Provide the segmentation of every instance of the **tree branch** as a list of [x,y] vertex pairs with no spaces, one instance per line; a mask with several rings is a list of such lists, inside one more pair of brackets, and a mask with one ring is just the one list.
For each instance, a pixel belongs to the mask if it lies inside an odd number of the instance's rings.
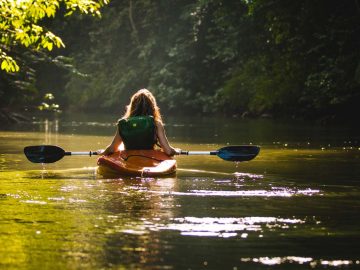
[[132,9],[133,5],[132,4],[132,0],[129,0],[129,18],[132,30],[133,30],[133,35],[138,46],[139,45],[140,45],[139,37],[138,36],[138,32],[135,24],[133,18],[133,14]]

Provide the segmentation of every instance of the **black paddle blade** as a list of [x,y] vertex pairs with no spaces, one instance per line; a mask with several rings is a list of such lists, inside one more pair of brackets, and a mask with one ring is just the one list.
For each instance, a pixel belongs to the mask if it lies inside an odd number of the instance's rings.
[[64,157],[65,153],[65,151],[61,148],[57,146],[49,145],[42,145],[38,146],[28,146],[24,148],[24,152],[28,160],[34,163],[52,163],[57,161]]
[[256,157],[260,151],[260,148],[257,146],[248,145],[244,145],[242,146],[230,146],[219,149],[217,155],[221,158],[227,161],[233,161],[238,162],[245,161],[249,161]]

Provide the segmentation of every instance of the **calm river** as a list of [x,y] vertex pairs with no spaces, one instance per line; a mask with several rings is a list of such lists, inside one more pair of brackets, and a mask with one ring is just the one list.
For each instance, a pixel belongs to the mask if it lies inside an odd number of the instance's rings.
[[257,158],[247,163],[232,163],[213,156],[177,156],[178,170],[176,176],[165,178],[131,178],[105,179],[96,174],[96,157],[66,157],[53,164],[42,165],[30,163],[23,154],[23,147],[30,145],[49,144],[58,145],[68,151],[86,151],[104,148],[110,141],[115,131],[113,118],[85,116],[74,121],[71,117],[62,116],[57,120],[36,120],[32,123],[0,128],[0,269],[262,269],[360,269],[360,129],[353,127],[336,126],[325,127],[303,123],[211,118],[165,118],[167,134],[173,146],[188,150],[215,150],[226,145],[249,144],[260,145],[261,151]]

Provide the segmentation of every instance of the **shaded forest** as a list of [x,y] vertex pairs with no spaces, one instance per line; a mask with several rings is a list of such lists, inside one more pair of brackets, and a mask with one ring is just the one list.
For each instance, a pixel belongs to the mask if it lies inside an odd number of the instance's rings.
[[237,1],[209,0],[193,1],[189,0],[159,1],[148,0],[140,1],[112,1],[101,10],[102,18],[97,18],[83,15],[67,17],[61,16],[44,20],[45,26],[61,37],[67,47],[49,52],[42,50],[32,53],[25,49],[18,49],[15,54],[20,56],[20,71],[12,73],[0,72],[0,107],[35,108],[40,104],[46,94],[51,93],[63,110],[80,111],[113,111],[120,112],[132,93],[141,88],[149,88],[156,96],[163,112],[177,114],[222,114],[236,116],[253,116],[270,115],[276,117],[290,117],[312,119],[350,119],[359,114],[360,90],[360,2],[356,0],[307,0],[299,1],[277,0],[249,0]]

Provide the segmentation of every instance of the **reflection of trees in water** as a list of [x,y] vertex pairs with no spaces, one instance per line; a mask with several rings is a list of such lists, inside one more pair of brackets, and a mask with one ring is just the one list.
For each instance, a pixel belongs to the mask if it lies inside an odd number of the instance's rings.
[[112,191],[106,194],[107,197],[104,204],[104,213],[108,213],[104,218],[105,220],[104,225],[105,241],[103,245],[103,260],[105,264],[110,265],[127,266],[136,264],[147,265],[151,265],[162,261],[161,257],[163,245],[160,235],[157,231],[157,223],[163,223],[173,217],[174,202],[172,196],[166,196],[155,193],[149,192],[154,190],[164,192],[171,191],[174,187],[176,178],[168,178],[164,179],[128,179],[120,181],[115,180],[107,184],[107,189]]
[[44,130],[45,140],[45,144],[57,144],[58,142],[59,125],[59,121],[57,119],[53,121],[48,121],[50,120],[46,119],[43,126]]

